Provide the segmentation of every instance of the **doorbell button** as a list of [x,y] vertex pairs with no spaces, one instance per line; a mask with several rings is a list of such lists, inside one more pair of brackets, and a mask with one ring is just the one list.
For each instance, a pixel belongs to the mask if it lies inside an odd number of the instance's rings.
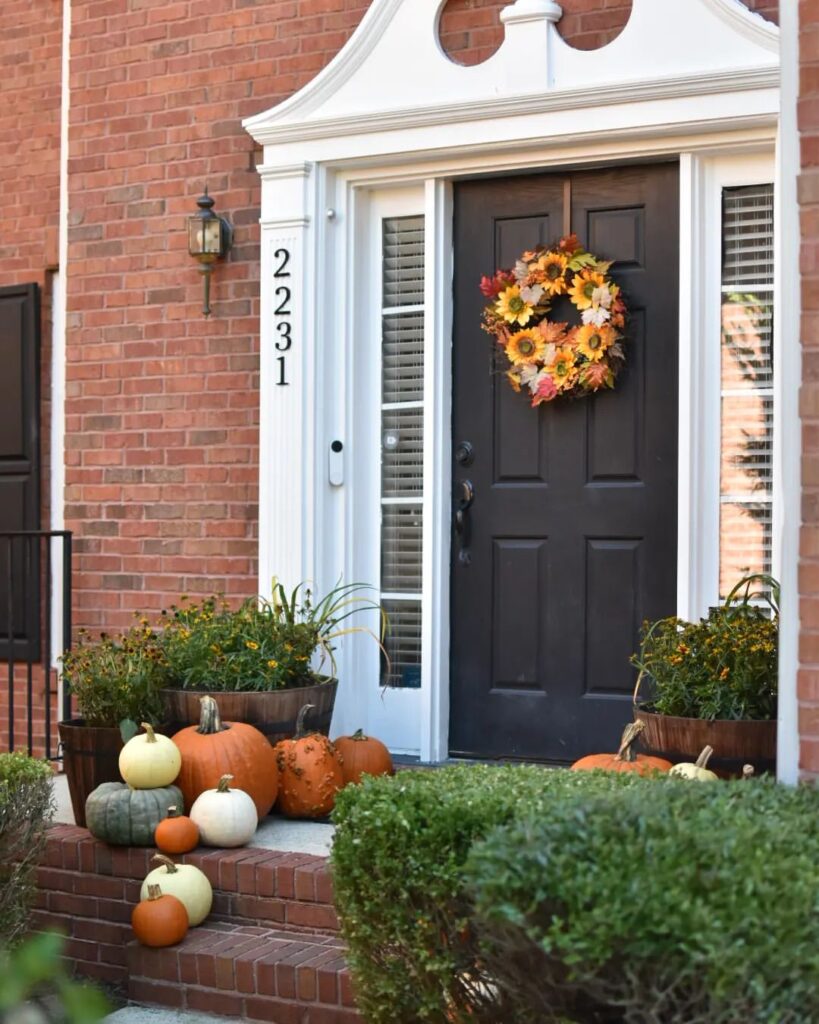
[[331,442],[329,449],[329,482],[331,486],[341,486],[344,481],[344,472],[343,443],[337,439]]

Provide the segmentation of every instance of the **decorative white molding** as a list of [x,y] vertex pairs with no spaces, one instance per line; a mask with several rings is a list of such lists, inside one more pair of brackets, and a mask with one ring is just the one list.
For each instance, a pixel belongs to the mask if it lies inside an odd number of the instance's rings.
[[303,227],[307,226],[310,222],[310,216],[290,218],[282,218],[260,219],[259,222],[262,228],[280,228]]
[[271,166],[263,164],[257,166],[257,171],[264,180],[274,180],[280,178],[308,177],[311,172],[312,167],[311,163],[302,161],[297,163],[286,165],[275,165]]
[[[767,20],[757,13],[752,11],[740,0],[703,0],[732,30],[740,33],[756,45],[761,46],[775,54],[779,53],[780,30],[777,25]],[[785,5],[789,0],[784,0]]]
[[563,12],[561,7],[553,0],[516,0],[513,4],[502,9],[500,16],[501,22],[507,26],[512,24],[545,21],[556,23],[562,16]]

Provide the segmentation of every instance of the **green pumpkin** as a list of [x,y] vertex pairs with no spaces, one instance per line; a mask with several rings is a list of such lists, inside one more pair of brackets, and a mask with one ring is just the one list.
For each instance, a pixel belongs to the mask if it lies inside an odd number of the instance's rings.
[[128,846],[153,846],[155,826],[167,816],[168,808],[175,805],[180,811],[185,807],[181,791],[175,786],[141,790],[134,789],[124,783],[106,782],[97,787],[87,798],[85,810],[87,827],[94,837],[113,845]]

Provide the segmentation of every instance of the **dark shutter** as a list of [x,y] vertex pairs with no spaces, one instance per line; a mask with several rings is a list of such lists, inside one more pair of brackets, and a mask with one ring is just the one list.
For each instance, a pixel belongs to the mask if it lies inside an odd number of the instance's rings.
[[[0,288],[0,534],[16,531],[37,530],[40,526],[40,297],[37,284]],[[31,659],[37,656],[39,625],[38,607],[39,573],[37,543],[24,539],[8,540],[0,536],[0,658]]]

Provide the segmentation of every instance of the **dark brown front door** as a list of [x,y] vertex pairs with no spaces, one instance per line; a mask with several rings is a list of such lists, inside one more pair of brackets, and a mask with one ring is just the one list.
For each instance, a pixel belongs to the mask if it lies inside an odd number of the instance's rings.
[[[453,531],[450,748],[454,755],[569,761],[589,752],[613,749],[627,719],[635,674],[629,663],[642,620],[675,613],[677,547],[678,167],[669,164],[463,182],[455,190],[453,493],[457,503],[468,479],[475,494],[461,531]],[[611,273],[623,290],[630,312],[626,343],[627,363],[614,391],[532,409],[523,394],[515,394],[493,364],[492,340],[479,329],[484,298],[477,287],[482,274],[513,265],[520,252],[560,238],[570,212],[571,228],[593,254],[616,261]]]

